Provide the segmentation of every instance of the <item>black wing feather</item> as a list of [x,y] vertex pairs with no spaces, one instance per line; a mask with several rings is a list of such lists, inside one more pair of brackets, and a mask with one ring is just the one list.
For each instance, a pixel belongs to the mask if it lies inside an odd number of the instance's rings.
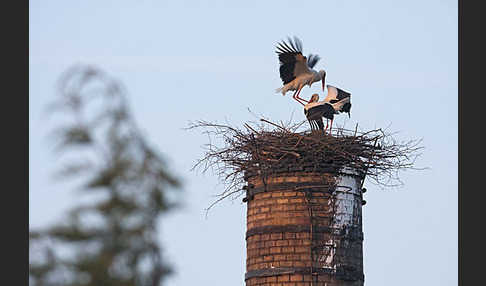
[[281,45],[286,48],[286,51],[290,53],[297,53],[300,51],[297,51],[290,43],[290,45],[284,41],[282,41]]
[[[324,101],[328,102],[332,104],[336,103],[346,98],[350,98],[351,94],[339,88],[329,85],[328,86],[328,94],[324,100]],[[336,92],[333,91],[335,90]]]
[[351,94],[341,89],[336,87],[337,93],[336,99],[333,99],[329,101],[332,104],[337,103],[348,98],[349,98],[349,102],[344,103],[340,108],[340,109],[336,111],[341,112],[349,113],[348,114],[350,117],[350,113],[351,105],[350,98]]
[[333,118],[334,111],[333,107],[329,104],[320,104],[307,109],[307,113],[306,111],[305,114],[308,120],[317,120],[320,118],[325,117],[329,119]]
[[317,105],[307,110],[306,116],[308,120],[315,120],[321,118],[322,118],[324,112],[326,108],[325,105]]
[[307,65],[311,68],[313,68],[317,63],[320,59],[320,57],[318,55],[310,54],[309,55],[307,58]]
[[298,51],[298,50],[294,44],[291,38],[289,37],[288,36],[288,41],[292,49],[292,50],[297,51]]
[[276,46],[277,50],[277,53],[291,53],[292,51],[287,47],[281,43],[280,42],[278,46]]
[[297,55],[302,55],[302,45],[300,41],[297,37],[294,36],[295,44],[290,37],[288,39],[289,43],[288,45],[285,41],[280,42],[276,47],[276,52],[278,56],[280,64],[279,73],[280,73],[280,77],[284,84],[286,84],[290,82],[296,78],[294,73],[295,65],[297,61]]
[[350,115],[351,103],[347,102],[349,103],[345,103],[342,108],[341,111],[342,112],[348,113],[348,114],[350,118]]
[[351,94],[350,93],[345,91],[341,89],[336,87],[338,93],[337,97],[338,101],[348,97],[350,97]]
[[308,121],[311,127],[311,130],[323,130],[324,126],[322,118],[318,118],[320,119],[308,120]]
[[298,37],[294,36],[294,40],[295,44],[296,47],[299,52],[303,53],[303,46],[301,41]]
[[324,126],[322,118],[313,121],[317,122],[319,129],[319,130],[323,130],[324,128]]

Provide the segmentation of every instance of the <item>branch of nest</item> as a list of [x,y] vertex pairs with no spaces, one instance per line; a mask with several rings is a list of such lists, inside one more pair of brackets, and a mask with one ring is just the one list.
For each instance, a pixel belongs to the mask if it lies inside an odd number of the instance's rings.
[[266,119],[261,119],[259,124],[244,123],[244,130],[228,125],[202,121],[191,123],[187,129],[202,129],[204,134],[209,135],[210,141],[205,147],[205,155],[195,163],[193,170],[201,167],[203,172],[211,169],[219,175],[226,188],[219,196],[220,199],[242,194],[245,174],[252,173],[269,175],[287,170],[291,167],[299,167],[304,170],[325,170],[333,169],[338,170],[345,166],[355,168],[376,184],[386,187],[402,184],[397,172],[407,169],[415,169],[414,164],[423,147],[420,146],[421,140],[410,140],[399,143],[392,133],[387,133],[381,129],[376,129],[363,132],[338,128],[334,136],[317,132],[295,132],[302,123],[291,123],[279,125]]

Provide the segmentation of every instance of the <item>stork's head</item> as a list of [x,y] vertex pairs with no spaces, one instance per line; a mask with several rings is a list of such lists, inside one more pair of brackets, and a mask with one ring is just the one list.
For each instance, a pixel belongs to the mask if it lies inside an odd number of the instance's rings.
[[316,93],[312,95],[309,101],[309,103],[316,102],[319,100],[319,95]]
[[324,70],[320,70],[318,73],[321,79],[322,83],[322,89],[324,92],[325,88],[325,80],[326,72]]

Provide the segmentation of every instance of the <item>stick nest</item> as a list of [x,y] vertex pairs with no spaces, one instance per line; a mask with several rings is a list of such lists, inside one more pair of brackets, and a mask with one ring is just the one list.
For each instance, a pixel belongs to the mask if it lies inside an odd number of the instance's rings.
[[232,196],[238,197],[244,193],[242,188],[245,184],[245,180],[252,176],[267,176],[279,173],[297,172],[306,172],[337,173],[345,166],[354,168],[363,179],[367,177],[374,183],[383,187],[390,187],[404,184],[399,179],[399,171],[407,169],[415,169],[414,164],[423,147],[419,146],[422,140],[411,140],[403,142],[398,142],[391,133],[386,133],[382,128],[364,132],[356,130],[349,130],[342,128],[333,128],[333,136],[319,132],[295,132],[303,123],[284,126],[276,124],[265,119],[261,119],[259,124],[244,124],[244,128],[237,128],[233,126],[202,121],[191,123],[188,129],[203,129],[203,133],[208,134],[209,142],[205,146],[205,156],[197,161],[192,169],[202,169],[203,173],[210,170],[217,174],[226,187],[215,203],[225,198]]

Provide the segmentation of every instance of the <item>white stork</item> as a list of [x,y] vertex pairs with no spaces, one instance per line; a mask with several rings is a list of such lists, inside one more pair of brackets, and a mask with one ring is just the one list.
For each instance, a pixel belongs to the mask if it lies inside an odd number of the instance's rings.
[[302,43],[297,37],[294,37],[294,41],[288,37],[288,45],[284,40],[276,46],[276,52],[278,55],[280,66],[279,70],[281,79],[284,85],[276,90],[276,92],[281,92],[283,96],[288,91],[295,91],[293,98],[303,105],[306,105],[301,101],[308,102],[308,101],[299,97],[300,90],[306,85],[310,86],[315,82],[322,81],[322,86],[324,91],[326,73],[324,70],[316,71],[313,68],[320,59],[318,55],[309,54],[308,57],[303,56]]
[[314,93],[308,103],[304,105],[304,112],[311,126],[311,130],[323,130],[323,132],[326,132],[328,125],[328,120],[325,128],[322,120],[323,117],[331,121],[330,132],[332,129],[332,125],[334,117],[334,114],[338,114],[342,112],[347,112],[350,118],[350,113],[351,105],[350,98],[351,94],[345,91],[327,84],[328,94],[323,101],[319,102],[319,95]]

